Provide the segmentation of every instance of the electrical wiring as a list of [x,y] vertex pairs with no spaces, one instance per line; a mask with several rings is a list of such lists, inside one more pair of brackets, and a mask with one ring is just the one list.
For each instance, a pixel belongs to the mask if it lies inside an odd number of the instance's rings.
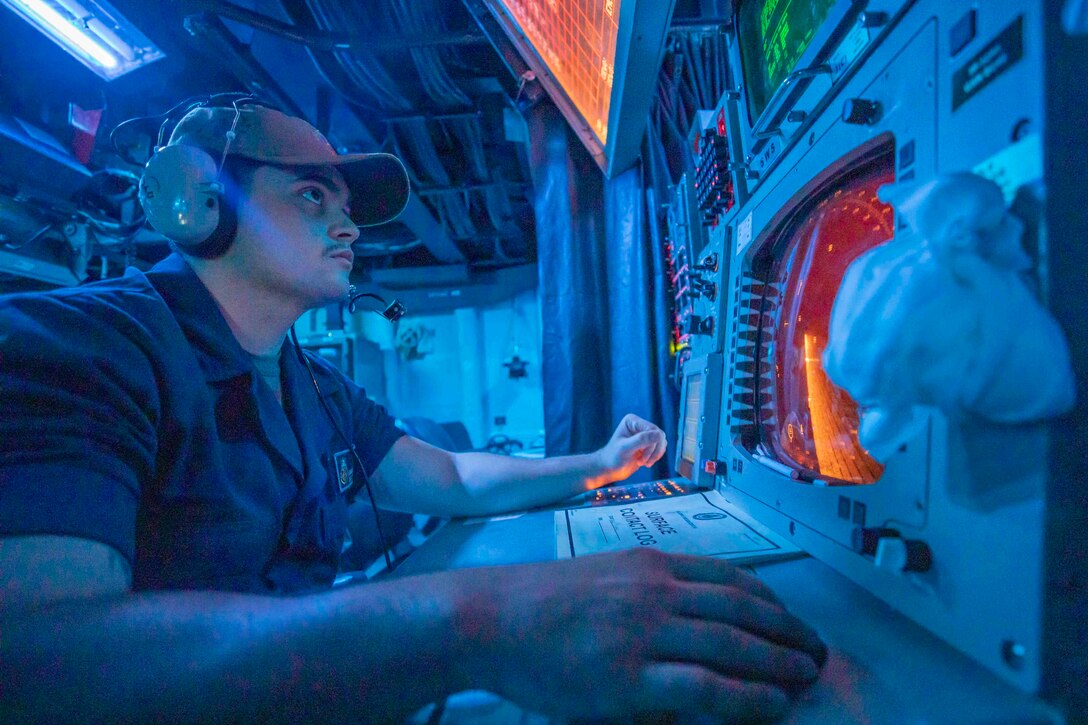
[[490,176],[484,152],[482,134],[479,120],[475,118],[460,118],[449,121],[449,126],[464,149],[473,180],[480,182],[486,182],[490,180]]
[[369,89],[370,93],[379,100],[380,105],[386,109],[398,113],[405,113],[411,111],[412,105],[408,99],[399,94],[389,91],[390,86],[396,87],[394,82],[388,77],[372,55],[368,54],[364,57],[355,52],[347,51],[337,51],[334,55],[354,83],[364,89]]
[[504,187],[497,185],[486,189],[484,194],[486,210],[490,221],[495,230],[501,234],[508,235],[515,235],[518,231],[513,221],[513,212],[509,197]]
[[[377,115],[380,111],[371,97],[365,99],[354,91],[345,87],[342,81],[336,77],[319,54],[314,49],[307,47],[306,50],[318,74],[323,81],[348,104],[355,106]],[[341,72],[346,74],[343,68],[337,64]]]
[[453,236],[464,239],[471,238],[477,235],[477,231],[468,214],[465,203],[459,198],[460,192],[454,192],[431,196],[431,198],[442,219],[452,232]]
[[[411,152],[416,167],[429,177],[425,180],[431,185],[442,187],[450,187],[452,183],[450,175],[438,155],[425,119],[408,119],[397,124],[394,134],[398,139],[403,138]],[[469,212],[469,202],[459,189],[451,189],[448,193],[432,194],[427,198],[455,237],[466,238],[476,236],[478,232]]]
[[416,119],[412,118],[396,124],[393,134],[399,148],[401,140],[407,146],[418,172],[422,172],[423,178],[429,185],[449,186],[451,182],[450,176],[439,158],[431,138],[424,119]]
[[714,83],[711,78],[714,72],[713,66],[709,64],[713,62],[712,52],[708,51],[705,42],[698,41],[698,48],[695,48],[696,42],[694,38],[688,37],[688,44],[689,52],[693,53],[695,76],[698,80],[700,89],[704,95],[700,96],[700,101],[709,97],[711,103],[716,102]]
[[48,232],[56,227],[57,223],[53,222],[41,228],[24,240],[16,243],[4,242],[3,247],[9,250],[19,250],[24,248],[41,238]]
[[[393,151],[406,160],[411,180],[417,188],[433,190],[423,198],[456,239],[471,239],[486,235],[520,235],[506,189],[500,186],[482,192],[448,188],[460,184],[483,184],[493,180],[480,119],[474,118],[436,120],[423,117],[416,119],[400,119],[385,126]],[[447,9],[434,0],[385,0],[379,3],[340,4],[324,0],[305,0],[301,4],[315,26],[324,31],[365,27],[411,38],[446,29]],[[322,53],[309,51],[315,65],[336,92],[350,104],[379,115],[402,115],[412,112],[418,104],[408,99],[375,54],[365,49],[351,48]],[[448,48],[425,45],[405,48],[414,65],[420,89],[437,109],[471,109],[473,102],[450,73],[450,60],[456,61],[456,54]],[[291,13],[296,24],[306,24],[299,9]]]
[[680,110],[683,119],[693,118],[695,111],[698,107],[698,102],[689,83],[682,81],[677,85],[679,92],[681,101],[683,105]]
[[[470,180],[484,182],[490,178],[477,119],[458,119],[430,125],[423,119],[408,122],[405,128],[398,127],[393,133],[402,134],[425,173],[436,186],[450,186],[452,177],[435,148],[434,134],[442,134],[440,142],[452,146],[454,138],[461,151],[460,157],[468,162]],[[431,48],[413,48],[409,51],[418,70],[424,90],[440,108],[461,108],[472,104],[449,75],[439,50]],[[456,237],[468,238],[478,236],[479,231],[472,218],[472,200],[468,194],[459,194],[451,189],[450,193],[431,197],[431,203]],[[387,6],[387,12],[403,32],[417,34],[439,14],[433,4],[394,0]],[[501,217],[501,213],[489,208],[485,211],[491,217]]]
[[[425,92],[442,108],[469,106],[471,102],[449,76],[439,50],[428,47],[413,47],[408,50],[418,70]],[[392,0],[387,7],[401,29],[412,35],[417,35],[432,30],[437,21],[439,31],[445,32],[446,28],[434,4],[418,1]],[[432,7],[423,8],[424,4]]]
[[[397,85],[387,73],[378,58],[371,53],[359,48],[334,50],[330,55],[343,70],[353,85],[375,101],[377,106],[399,112],[405,112],[411,109],[410,101],[397,91]],[[346,8],[318,0],[306,0],[305,5],[312,19],[320,30],[341,30],[345,28],[362,27],[355,18],[347,15]],[[353,93],[344,96],[355,98]],[[311,58],[315,57],[315,53],[311,52]]]

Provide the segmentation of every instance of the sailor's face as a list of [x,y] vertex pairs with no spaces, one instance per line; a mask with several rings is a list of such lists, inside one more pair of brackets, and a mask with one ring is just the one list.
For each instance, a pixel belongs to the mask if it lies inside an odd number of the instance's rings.
[[349,191],[341,173],[333,166],[305,167],[260,166],[254,171],[238,209],[238,233],[231,251],[242,255],[247,266],[246,273],[270,292],[301,303],[306,307],[315,307],[343,298],[347,290],[354,256],[350,246],[358,238],[358,230],[349,217]]

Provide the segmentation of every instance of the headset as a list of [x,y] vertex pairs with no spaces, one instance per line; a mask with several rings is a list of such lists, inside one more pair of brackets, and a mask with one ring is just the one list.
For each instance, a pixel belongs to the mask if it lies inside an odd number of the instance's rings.
[[[240,93],[223,93],[184,101],[162,115],[132,119],[117,126],[111,134],[112,143],[118,131],[129,124],[162,119],[154,152],[145,165],[139,185],[139,201],[149,224],[188,255],[207,259],[219,257],[229,249],[237,229],[237,211],[226,186],[234,181],[223,177],[223,167],[235,138],[243,107],[247,105],[271,105],[254,96]],[[166,130],[172,120],[202,106],[225,106],[228,101],[235,112],[230,128],[224,135],[222,149],[217,160],[207,150],[188,144],[164,145]]]

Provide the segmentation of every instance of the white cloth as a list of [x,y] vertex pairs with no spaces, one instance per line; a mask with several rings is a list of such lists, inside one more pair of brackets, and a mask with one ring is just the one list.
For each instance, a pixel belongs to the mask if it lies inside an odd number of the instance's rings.
[[823,366],[833,381],[850,393],[862,410],[858,439],[873,457],[883,462],[925,422],[924,407],[935,406],[954,418],[974,415],[995,422],[1021,422],[1046,418],[1067,411],[1074,402],[1074,382],[1066,340],[1058,325],[1029,289],[1020,274],[1032,264],[1020,246],[1023,224],[1006,211],[1000,189],[992,182],[971,173],[959,173],[922,184],[884,186],[878,196],[898,209],[904,226],[895,239],[862,255],[849,266],[834,302]]

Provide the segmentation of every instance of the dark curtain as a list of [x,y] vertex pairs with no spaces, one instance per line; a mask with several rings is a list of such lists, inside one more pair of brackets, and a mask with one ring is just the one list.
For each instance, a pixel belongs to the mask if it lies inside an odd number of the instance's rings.
[[[662,426],[672,443],[675,436],[675,395],[668,380],[668,325],[663,286],[663,247],[651,230],[641,170],[638,166],[607,181],[554,106],[542,103],[529,113],[543,344],[542,367],[547,456],[592,451],[605,443],[624,414],[635,413]],[[669,474],[672,448],[655,470],[639,472],[632,480],[647,480]]]
[[610,434],[609,338],[606,290],[607,251],[605,247],[602,176],[579,142],[569,134],[565,121],[554,107],[543,102],[529,113],[530,161],[533,175],[542,331],[542,375],[547,456],[586,452],[602,445]]

